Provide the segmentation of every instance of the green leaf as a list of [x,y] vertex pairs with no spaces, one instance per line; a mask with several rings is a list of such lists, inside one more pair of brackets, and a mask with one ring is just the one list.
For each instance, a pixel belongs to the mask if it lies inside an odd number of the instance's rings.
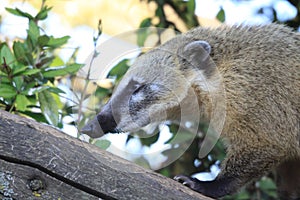
[[5,84],[0,84],[0,97],[6,98],[10,99],[8,98],[12,98],[16,96],[17,94],[17,92],[13,86]]
[[20,113],[21,113],[32,118],[33,119],[34,119],[39,122],[47,123],[47,121],[42,113],[35,113],[31,111],[20,111]]
[[144,168],[151,169],[151,167],[148,160],[143,156],[137,158],[134,160],[134,164],[135,163]]
[[52,47],[55,48],[59,47],[67,43],[67,42],[70,37],[71,36],[66,36],[59,38],[55,38],[52,36],[50,36],[50,38],[46,46]]
[[150,146],[158,141],[160,135],[161,134],[157,133],[150,136],[151,137],[144,138],[140,138],[141,143],[146,146]]
[[31,93],[31,91],[36,84],[35,81],[31,81],[33,82],[30,82],[25,85],[25,89],[21,92],[21,94],[26,95],[33,95],[33,93]]
[[48,91],[53,93],[58,94],[63,93],[64,94],[66,93],[62,90],[56,87],[52,87],[48,88]]
[[140,24],[139,28],[151,27],[150,26],[152,25],[151,22],[152,19],[151,18],[147,18],[143,20]]
[[[150,33],[150,31],[146,28],[144,29],[143,27],[141,30],[140,28],[137,32],[137,42],[138,46],[144,46],[144,42],[145,42]],[[142,25],[140,26],[146,26],[145,23],[146,25],[146,22],[144,22],[145,24],[140,24]]]
[[34,19],[33,16],[32,16],[28,13],[22,11],[17,8],[15,9],[9,8],[5,8],[6,10],[12,14],[16,15],[17,16],[26,17],[30,19],[30,20]]
[[221,6],[221,8],[216,17],[219,21],[223,23],[225,20],[225,12],[223,8]]
[[188,9],[187,13],[194,13],[195,9],[195,0],[190,0],[185,3],[187,3],[187,7]]
[[95,92],[95,94],[96,98],[101,99],[105,99],[111,92],[111,90],[109,89],[104,88],[100,87],[98,87]]
[[21,91],[24,81],[23,77],[19,76],[15,77],[14,76],[13,81],[14,85],[17,90],[17,91]]
[[83,65],[84,64],[80,64],[74,63],[75,64],[71,64],[64,67],[52,67],[48,68],[43,72],[43,76],[47,78],[50,78],[58,76],[63,76],[68,74],[72,74],[78,71]]
[[107,140],[96,140],[96,142],[94,144],[98,147],[104,150],[106,150],[111,144],[111,142]]
[[[0,79],[0,82],[2,77],[7,77],[7,74],[5,72],[3,72],[0,70],[0,77],[1,77]],[[0,68],[1,69],[1,68]]]
[[13,70],[13,75],[16,76],[21,75],[24,71],[25,73],[25,71],[28,67],[29,66],[17,65],[16,65]]
[[29,23],[29,28],[27,32],[28,34],[28,38],[30,38],[32,42],[32,45],[35,46],[37,44],[39,36],[40,36],[40,32],[39,28],[36,23],[32,20],[30,20]]
[[23,90],[22,94],[31,95],[42,92],[43,91],[48,89],[50,87],[48,86],[33,87],[35,86],[35,83],[33,82],[31,83],[29,83],[31,84],[26,86],[24,92]]
[[48,67],[49,67],[49,65],[53,62],[54,56],[50,56],[42,58],[41,58],[39,62],[39,63],[36,64],[36,67],[39,68],[44,68],[44,69]]
[[1,66],[4,62],[3,58],[5,58],[6,63],[8,66],[14,62],[15,60],[15,58],[11,51],[7,45],[3,45],[0,52],[0,60]]
[[19,62],[25,65],[28,65],[28,60],[30,59],[27,59],[26,53],[27,51],[25,46],[24,43],[18,42],[20,41],[15,41],[13,44],[13,50],[16,58],[18,62]]
[[26,70],[26,71],[21,74],[23,75],[33,75],[41,71],[40,69],[28,69],[30,70]]
[[274,182],[269,178],[262,178],[259,183],[259,185],[260,189],[265,190],[271,190],[276,191],[276,186]]
[[38,42],[39,46],[41,46],[42,47],[47,45],[50,39],[50,37],[46,35],[43,35],[38,37]]
[[48,14],[48,13],[52,8],[53,7],[48,7],[46,6],[41,9],[41,10],[35,17],[36,20],[43,20],[47,18]]
[[31,38],[27,36],[26,41],[25,39],[25,44],[27,48],[27,51],[30,52],[30,55],[36,48],[37,47],[33,45],[32,42]]
[[45,90],[39,93],[38,92],[38,97],[42,112],[48,123],[53,125],[56,126],[58,125],[59,118],[58,107],[54,98],[49,91]]
[[0,70],[0,86],[2,84],[6,84],[10,85],[11,83],[10,79],[8,78],[6,74],[4,75],[3,76]]
[[128,59],[123,59],[125,60],[120,61],[118,64],[113,67],[113,69],[109,72],[109,76],[116,76],[118,81],[119,79],[123,78],[122,77],[127,71],[129,67],[128,63]]
[[29,102],[25,95],[19,94],[16,96],[16,100],[15,104],[16,108],[20,111],[25,111],[27,108],[27,106]]
[[52,62],[50,66],[52,67],[56,67],[65,65],[64,61],[59,57],[57,55]]

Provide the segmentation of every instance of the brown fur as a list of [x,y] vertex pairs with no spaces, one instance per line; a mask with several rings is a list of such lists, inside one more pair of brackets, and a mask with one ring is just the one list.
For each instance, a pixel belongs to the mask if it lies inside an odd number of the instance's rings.
[[[278,25],[267,25],[269,26],[245,27],[221,27],[214,30],[199,28],[192,30],[184,36],[192,40],[199,39],[207,41],[212,47],[211,56],[222,76],[226,94],[227,119],[222,135],[228,142],[227,157],[222,166],[221,176],[238,176],[237,188],[248,181],[261,176],[286,160],[300,159],[300,132],[299,128],[300,118],[300,34],[293,32],[288,28]],[[278,171],[285,174],[285,177],[292,179],[294,173],[299,176],[300,166],[290,166],[296,162],[289,162],[290,169],[281,167]],[[297,178],[298,183],[293,186],[297,192],[298,198],[300,198],[300,182]],[[279,192],[289,191],[282,183]]]

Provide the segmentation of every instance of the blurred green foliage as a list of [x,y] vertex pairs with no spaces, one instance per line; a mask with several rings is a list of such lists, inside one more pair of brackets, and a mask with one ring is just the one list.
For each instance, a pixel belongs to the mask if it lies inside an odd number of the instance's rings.
[[15,40],[11,46],[8,41],[0,43],[0,108],[10,112],[33,118],[37,121],[47,123],[58,127],[62,127],[62,120],[64,116],[72,114],[66,109],[64,104],[59,96],[65,92],[57,87],[57,82],[60,78],[74,74],[82,67],[82,64],[75,63],[72,59],[65,63],[56,53],[67,42],[70,37],[68,36],[57,38],[47,35],[39,25],[39,21],[46,19],[51,8],[45,5],[45,1],[41,1],[42,5],[38,13],[34,16],[31,15],[18,9],[6,8],[7,11],[14,15],[28,19],[27,37],[23,40]]

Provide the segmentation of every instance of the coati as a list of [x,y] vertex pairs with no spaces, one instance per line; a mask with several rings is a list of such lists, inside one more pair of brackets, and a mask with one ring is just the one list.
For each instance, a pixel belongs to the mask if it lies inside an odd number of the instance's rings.
[[[106,133],[133,131],[145,126],[152,122],[173,119],[180,116],[179,108],[182,103],[189,101],[188,97],[191,91],[196,94],[202,116],[211,117],[212,105],[209,101],[209,95],[220,92],[219,86],[223,85],[225,94],[226,115],[221,136],[227,146],[227,156],[223,162],[220,174],[212,181],[202,181],[186,176],[178,175],[175,179],[194,190],[208,196],[216,198],[233,193],[250,181],[260,177],[276,167],[279,174],[278,188],[280,199],[300,199],[300,193],[300,166],[300,102],[299,98],[300,90],[300,34],[282,25],[272,24],[257,26],[223,26],[214,29],[198,27],[184,34],[178,36],[140,56],[133,64],[120,83],[111,98],[94,120],[83,128],[82,132],[94,137],[99,137]],[[219,74],[221,78],[215,78]],[[188,102],[183,105],[188,106]]]

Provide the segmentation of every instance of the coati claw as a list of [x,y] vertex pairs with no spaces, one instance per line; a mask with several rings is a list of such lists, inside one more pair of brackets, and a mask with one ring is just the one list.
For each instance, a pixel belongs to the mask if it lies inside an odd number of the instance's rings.
[[178,175],[174,177],[174,180],[179,181],[177,182],[181,183],[186,186],[192,189],[195,189],[196,182],[198,181],[197,179],[183,175]]

